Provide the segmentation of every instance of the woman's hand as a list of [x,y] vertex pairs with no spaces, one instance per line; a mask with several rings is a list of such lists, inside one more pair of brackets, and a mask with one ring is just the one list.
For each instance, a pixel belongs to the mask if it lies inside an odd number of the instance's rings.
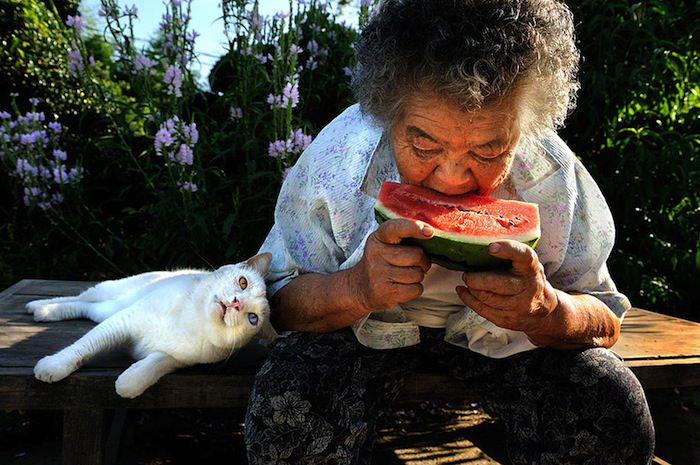
[[431,264],[423,250],[418,246],[400,244],[403,238],[429,239],[433,234],[432,227],[422,222],[402,219],[384,221],[368,238],[365,245],[363,256],[359,263],[350,269],[351,273],[350,285],[361,304],[368,311],[390,308],[399,303],[406,302],[423,294],[422,281]]
[[507,240],[494,242],[488,247],[492,256],[512,260],[512,268],[506,271],[488,272],[465,272],[462,277],[467,287],[457,286],[456,290],[462,301],[480,315],[500,327],[524,332],[530,336],[535,335],[547,327],[547,319],[559,304],[557,292],[546,279],[543,266],[532,248],[519,242]]

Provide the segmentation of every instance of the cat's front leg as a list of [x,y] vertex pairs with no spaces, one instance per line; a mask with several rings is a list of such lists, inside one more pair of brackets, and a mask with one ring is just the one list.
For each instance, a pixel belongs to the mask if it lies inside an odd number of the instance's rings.
[[42,358],[34,368],[35,377],[42,381],[50,383],[59,381],[72,373],[97,354],[120,346],[128,342],[129,337],[125,325],[126,317],[117,314],[94,327],[74,343],[53,355]]
[[122,397],[129,398],[133,398],[138,396],[155,383],[163,376],[185,365],[163,352],[154,352],[133,364],[119,376],[115,384],[116,392]]

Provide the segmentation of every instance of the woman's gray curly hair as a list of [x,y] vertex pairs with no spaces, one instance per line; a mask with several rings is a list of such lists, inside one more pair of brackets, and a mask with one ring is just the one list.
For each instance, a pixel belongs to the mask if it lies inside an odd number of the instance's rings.
[[575,43],[572,13],[563,2],[555,0],[384,0],[362,30],[356,49],[358,62],[353,74],[352,87],[363,112],[372,116],[384,127],[389,127],[399,114],[405,99],[415,92],[433,91],[458,105],[466,111],[473,111],[514,97],[518,104],[520,128],[525,136],[534,136],[546,130],[561,127],[568,113],[574,107],[576,93],[579,87],[577,76],[579,53]]

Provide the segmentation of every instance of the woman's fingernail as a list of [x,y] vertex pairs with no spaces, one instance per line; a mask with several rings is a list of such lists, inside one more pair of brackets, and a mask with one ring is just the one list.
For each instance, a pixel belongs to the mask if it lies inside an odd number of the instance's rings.
[[424,225],[422,229],[423,236],[430,237],[432,236],[434,232],[432,227],[428,225]]
[[500,244],[494,243],[493,243],[489,245],[489,252],[494,253],[495,253],[499,252],[501,248]]

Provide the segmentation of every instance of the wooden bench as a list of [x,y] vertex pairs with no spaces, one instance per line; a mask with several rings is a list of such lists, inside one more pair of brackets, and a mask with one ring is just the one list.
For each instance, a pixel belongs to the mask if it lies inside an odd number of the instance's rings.
[[[35,380],[32,367],[43,356],[54,353],[79,338],[94,325],[88,320],[79,320],[51,323],[35,323],[24,307],[27,301],[54,296],[75,295],[93,284],[88,282],[36,280],[23,280],[0,293],[0,409],[56,409],[64,411],[63,464],[102,464],[105,409],[147,408],[245,408],[254,376],[265,356],[265,349],[259,346],[249,346],[228,363],[193,367],[166,376],[141,396],[132,400],[125,400],[116,395],[114,385],[117,376],[130,362],[126,354],[114,354],[96,359],[60,383],[48,384]],[[622,336],[614,349],[635,373],[646,389],[700,385],[700,324],[635,308],[630,311],[624,321]],[[451,400],[464,398],[464,387],[439,374],[419,373],[408,380],[405,397],[410,400],[432,399]]]

